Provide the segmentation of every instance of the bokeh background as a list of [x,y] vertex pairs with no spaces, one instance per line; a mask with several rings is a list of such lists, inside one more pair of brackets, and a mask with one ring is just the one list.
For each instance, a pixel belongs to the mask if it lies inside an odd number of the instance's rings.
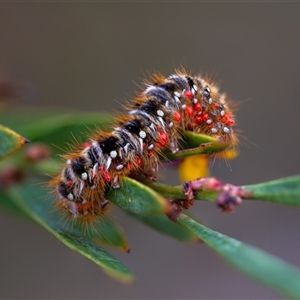
[[[156,70],[168,75],[181,65],[196,73],[211,74],[232,99],[240,103],[237,119],[244,136],[238,158],[231,162],[231,170],[224,162],[215,164],[212,173],[225,181],[237,184],[250,184],[274,179],[299,173],[300,162],[299,158],[300,64],[300,3],[204,3],[187,2],[177,3],[116,3],[74,3],[6,3],[0,2],[0,73],[23,83],[16,103],[28,106],[61,107],[70,110],[112,112],[133,95],[143,76]],[[135,272],[136,280],[132,285],[124,286],[107,277],[96,265],[65,247],[43,229],[0,212],[0,298],[28,298],[171,299],[218,299],[277,299],[278,295],[238,273],[203,244],[189,245],[179,243],[148,228],[115,209],[112,214],[127,234],[132,250],[130,254],[110,251]],[[254,201],[244,203],[234,214],[224,215],[210,203],[197,203],[193,210],[209,227],[270,252],[300,268],[300,211],[294,208]]]

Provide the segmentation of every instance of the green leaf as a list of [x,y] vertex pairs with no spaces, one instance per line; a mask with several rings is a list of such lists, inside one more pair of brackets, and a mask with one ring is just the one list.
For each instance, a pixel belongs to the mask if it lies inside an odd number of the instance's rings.
[[[43,109],[31,107],[30,110],[23,106],[22,108],[6,109],[0,111],[0,117],[2,124],[9,127],[13,127],[16,129],[23,129],[30,134],[33,130],[34,136],[32,137],[42,137],[49,132],[51,132],[68,127],[75,127],[80,126],[85,133],[89,127],[100,126],[107,126],[111,124],[113,120],[113,116],[106,113],[84,112],[69,112],[69,110],[65,110],[59,109],[59,111],[52,108]],[[39,124],[41,128],[36,128],[35,124]]]
[[103,216],[97,221],[93,224],[93,228],[88,232],[88,236],[96,243],[101,245],[105,245],[120,249],[126,252],[130,252],[130,247],[125,237],[123,232],[119,226],[114,223],[111,219],[105,216]]
[[[98,220],[94,222],[91,228],[82,228],[82,224],[80,224],[73,222],[64,225],[64,231],[68,231],[69,233],[73,233],[79,235],[82,233],[92,239],[96,244],[109,246],[120,249],[123,251],[128,252],[130,251],[130,247],[125,237],[123,232],[120,227],[107,217],[103,216]],[[28,221],[34,221],[25,211],[21,209],[19,205],[15,203],[14,198],[8,193],[2,190],[0,192],[0,208],[2,208],[12,215],[16,216]],[[38,205],[45,205],[44,209],[51,211],[53,210],[53,203],[52,199],[47,199],[37,204],[35,201],[42,195],[37,195],[28,200],[28,205],[33,205],[37,208]],[[51,218],[57,219],[57,224],[61,218],[54,212],[51,214]],[[31,195],[31,189],[26,189],[26,194]],[[62,230],[58,226],[54,226],[59,230]]]
[[[192,144],[186,144],[185,143],[184,148],[188,150],[182,150],[175,153],[171,153],[167,151],[164,151],[163,155],[161,155],[161,159],[166,161],[178,159],[196,155],[201,154],[209,154],[219,152],[225,150],[230,145],[227,143],[221,142],[205,135],[203,135],[192,133],[195,139],[194,143]],[[200,142],[205,140],[211,140],[211,142],[205,143],[200,143]],[[192,134],[185,130],[184,134],[190,135]],[[195,147],[195,143],[197,145],[195,149],[191,147]],[[199,141],[199,144],[196,142],[195,141]],[[196,138],[199,137],[199,139]]]
[[[96,244],[110,246],[121,250],[126,252],[130,252],[130,247],[124,234],[120,227],[116,224],[109,218],[106,216],[101,216],[100,218],[89,225],[78,223],[80,222],[72,221],[63,225],[63,230],[76,235],[83,235],[94,241]],[[52,201],[47,204],[48,208],[53,210]],[[51,216],[56,219],[56,216]],[[59,228],[57,225],[56,227],[58,230]]]
[[91,241],[81,236],[76,236],[67,232],[63,231],[64,232],[55,231],[53,234],[66,245],[70,248],[78,252],[84,256],[91,260],[100,266],[105,273],[121,282],[126,283],[130,283],[133,278],[131,271],[126,267],[119,261],[114,257],[103,249],[96,245]]
[[246,185],[241,188],[252,193],[246,198],[251,199],[263,200],[283,204],[296,206],[300,207],[300,176],[299,175],[276,180],[252,185]]
[[70,138],[70,129],[75,128],[77,133],[78,129],[82,130],[81,135],[87,132],[96,126],[107,126],[112,122],[112,118],[106,114],[94,113],[67,113],[69,114],[56,115],[41,119],[35,121],[28,125],[23,127],[23,131],[28,134],[30,134],[32,140],[36,140],[49,135],[53,135],[53,133],[62,132],[67,130]]
[[121,185],[121,189],[111,189],[106,197],[115,204],[124,209],[130,212],[138,214],[150,215],[163,214],[169,212],[169,203],[160,195],[148,187],[142,184],[137,181],[130,178],[122,178]]
[[274,256],[263,251],[222,234],[212,230],[196,222],[187,216],[182,214],[175,220],[180,224],[194,233],[210,247],[239,270],[247,275],[271,288],[288,298],[299,299],[300,297],[300,270],[288,264],[282,260]]
[[218,141],[218,139],[206,135],[195,133],[191,131],[185,131],[183,134],[185,142],[188,146],[188,148],[191,148],[198,147],[202,144],[207,143],[217,143]]
[[[51,109],[46,112],[40,109],[35,109],[27,110],[25,109],[21,111],[16,110],[12,111],[5,111],[0,113],[1,122],[9,126],[13,126],[20,131],[29,139],[33,142],[37,141],[45,143],[51,148],[53,153],[60,154],[65,152],[64,148],[66,149],[69,144],[79,143],[82,141],[86,141],[88,133],[97,128],[104,129],[110,126],[114,118],[108,114],[95,113],[91,112],[71,113],[59,113]],[[11,117],[13,114],[14,118]]]
[[132,217],[142,222],[148,226],[149,226],[159,232],[169,236],[183,242],[195,242],[199,240],[196,236],[196,235],[170,220],[166,215],[160,215],[148,216],[129,213]]
[[[176,186],[172,186],[165,184],[157,182],[155,182],[145,179],[141,179],[141,182],[148,186],[163,196],[167,198],[178,199],[186,199],[186,195],[184,193],[181,185]],[[195,195],[194,200],[203,200],[207,201],[214,202],[218,194],[218,191],[204,190],[200,191]]]
[[0,125],[0,159],[1,159],[10,154],[14,152],[24,145],[25,143],[29,142],[29,141],[12,130],[4,126]]
[[[72,226],[72,222],[66,224],[57,211],[53,210],[52,199],[44,199],[45,191],[37,185],[35,181],[27,182],[26,185],[16,186],[6,192],[18,207],[33,220],[42,226],[70,248],[78,252],[94,262],[101,267],[103,271],[118,280],[124,282],[131,282],[133,278],[132,272],[113,256],[97,245],[89,238],[83,236],[76,226]],[[119,243],[120,236],[109,236],[109,234],[115,233],[117,229],[114,229],[104,233],[104,236],[107,241],[112,242],[117,240]],[[96,233],[91,238],[96,238]],[[101,230],[100,232],[99,239],[101,238]],[[113,227],[112,223],[109,224]]]
[[[49,192],[48,188],[37,186],[37,183],[33,182],[28,182],[23,185],[15,188],[23,199],[26,199],[26,203],[31,206],[31,210],[36,211],[40,215],[44,215],[44,220],[53,225],[53,227],[59,230],[65,229],[63,230],[78,235],[85,235],[101,244],[107,245],[121,249],[127,252],[130,248],[122,230],[111,220],[107,217],[103,216],[89,226],[80,223],[70,219],[70,222],[62,222],[62,216],[59,211],[54,209],[54,200],[51,196],[47,199],[39,200],[45,197],[44,195]],[[50,210],[52,214],[47,214]]]
[[77,113],[68,114],[53,116],[42,119],[23,127],[22,132],[26,133],[32,141],[37,141],[42,142],[51,147],[53,153],[58,154],[65,153],[70,144],[78,144],[87,141],[88,137],[92,130],[100,128],[103,129],[111,123],[112,118],[105,114],[87,113],[75,114]]

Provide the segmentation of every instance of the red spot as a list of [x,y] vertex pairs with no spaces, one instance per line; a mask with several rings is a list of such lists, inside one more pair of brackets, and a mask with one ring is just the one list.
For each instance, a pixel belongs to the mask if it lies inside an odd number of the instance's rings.
[[160,132],[159,135],[158,142],[161,147],[166,147],[168,139],[168,137],[166,133],[164,132]]
[[177,111],[176,110],[173,114],[173,120],[177,122],[179,122],[181,120],[181,116],[179,112]]
[[213,109],[216,109],[220,106],[216,103],[214,103],[211,105]]
[[158,131],[162,131],[162,130],[161,126],[156,126],[156,128]]
[[231,113],[226,113],[221,119],[222,122],[229,126],[234,124],[234,121],[232,116]]
[[193,114],[193,108],[191,106],[187,106],[185,110],[185,114],[188,116],[192,116]]
[[78,212],[82,212],[83,211],[83,207],[81,203],[76,203],[76,208]]
[[203,113],[202,115],[202,119],[203,121],[207,121],[209,119],[209,115],[207,113]]
[[200,116],[196,116],[194,119],[194,122],[197,124],[199,124],[203,122],[202,115],[198,115]]
[[150,150],[149,152],[148,150],[148,157],[153,157],[154,156],[154,152]]
[[103,175],[104,180],[108,182],[111,181],[111,175],[107,172],[106,171]]
[[193,95],[191,91],[190,90],[186,90],[188,91],[185,91],[185,96],[190,99],[192,99]]
[[91,146],[91,143],[89,142],[84,142],[83,145],[84,148],[87,148]]
[[143,165],[142,164],[142,161],[140,157],[138,156],[136,156],[135,159],[136,164],[139,166]]
[[68,180],[67,183],[68,186],[71,187],[73,183],[73,181],[72,180]]
[[201,111],[202,107],[201,108],[201,104],[198,103],[194,105],[194,110],[197,111]]
[[131,170],[133,169],[133,165],[130,161],[127,165],[127,167],[130,171]]
[[100,166],[99,169],[102,174],[102,176],[106,182],[112,181],[111,180],[112,176],[105,170],[104,166]]

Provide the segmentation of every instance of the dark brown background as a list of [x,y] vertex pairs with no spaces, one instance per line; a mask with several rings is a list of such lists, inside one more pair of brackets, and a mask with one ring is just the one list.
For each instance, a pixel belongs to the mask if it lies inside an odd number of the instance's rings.
[[[182,65],[196,73],[214,74],[221,83],[222,90],[227,92],[232,99],[242,102],[237,117],[239,126],[250,141],[249,146],[241,145],[239,158],[231,162],[233,172],[223,163],[215,163],[213,174],[226,181],[238,184],[249,184],[299,173],[299,129],[300,91],[299,78],[300,72],[299,3],[133,3],[0,3],[0,73],[24,80],[25,89],[19,101],[26,105],[63,106],[73,110],[113,111],[126,99],[134,94],[135,86],[147,72],[159,71],[166,75],[172,73],[175,67]],[[114,217],[127,233],[132,249],[130,255],[111,251],[136,273],[137,280],[132,286],[120,285],[103,274],[97,266],[61,244],[43,229],[1,213],[0,226],[0,298],[7,298],[156,298],[177,299],[196,298],[279,298],[276,294],[248,279],[230,267],[204,245],[185,245],[159,234],[114,210]],[[193,211],[211,228],[266,250],[300,267],[299,249],[300,245],[300,213],[298,209],[277,205],[249,201],[237,209],[235,214],[223,215],[212,204],[198,203]]]

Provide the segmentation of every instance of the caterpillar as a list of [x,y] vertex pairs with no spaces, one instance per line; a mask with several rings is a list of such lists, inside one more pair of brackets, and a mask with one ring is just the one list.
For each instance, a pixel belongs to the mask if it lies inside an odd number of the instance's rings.
[[60,173],[50,182],[50,186],[55,190],[57,207],[75,219],[88,223],[105,214],[109,209],[109,201],[104,197],[108,187],[119,188],[122,177],[135,173],[143,175],[150,179],[155,180],[159,167],[158,155],[162,149],[168,148],[173,154],[179,150],[178,142],[182,131],[187,130],[215,137],[231,144],[235,144],[237,139],[234,129],[235,120],[225,94],[220,93],[217,86],[209,79],[205,79],[200,76],[192,76],[186,72],[176,70],[174,74],[168,77],[155,73],[145,84],[144,90],[133,99],[127,108],[127,114],[116,118],[114,127],[111,132],[97,130],[89,136],[88,141],[70,153],[63,156],[65,162]]

